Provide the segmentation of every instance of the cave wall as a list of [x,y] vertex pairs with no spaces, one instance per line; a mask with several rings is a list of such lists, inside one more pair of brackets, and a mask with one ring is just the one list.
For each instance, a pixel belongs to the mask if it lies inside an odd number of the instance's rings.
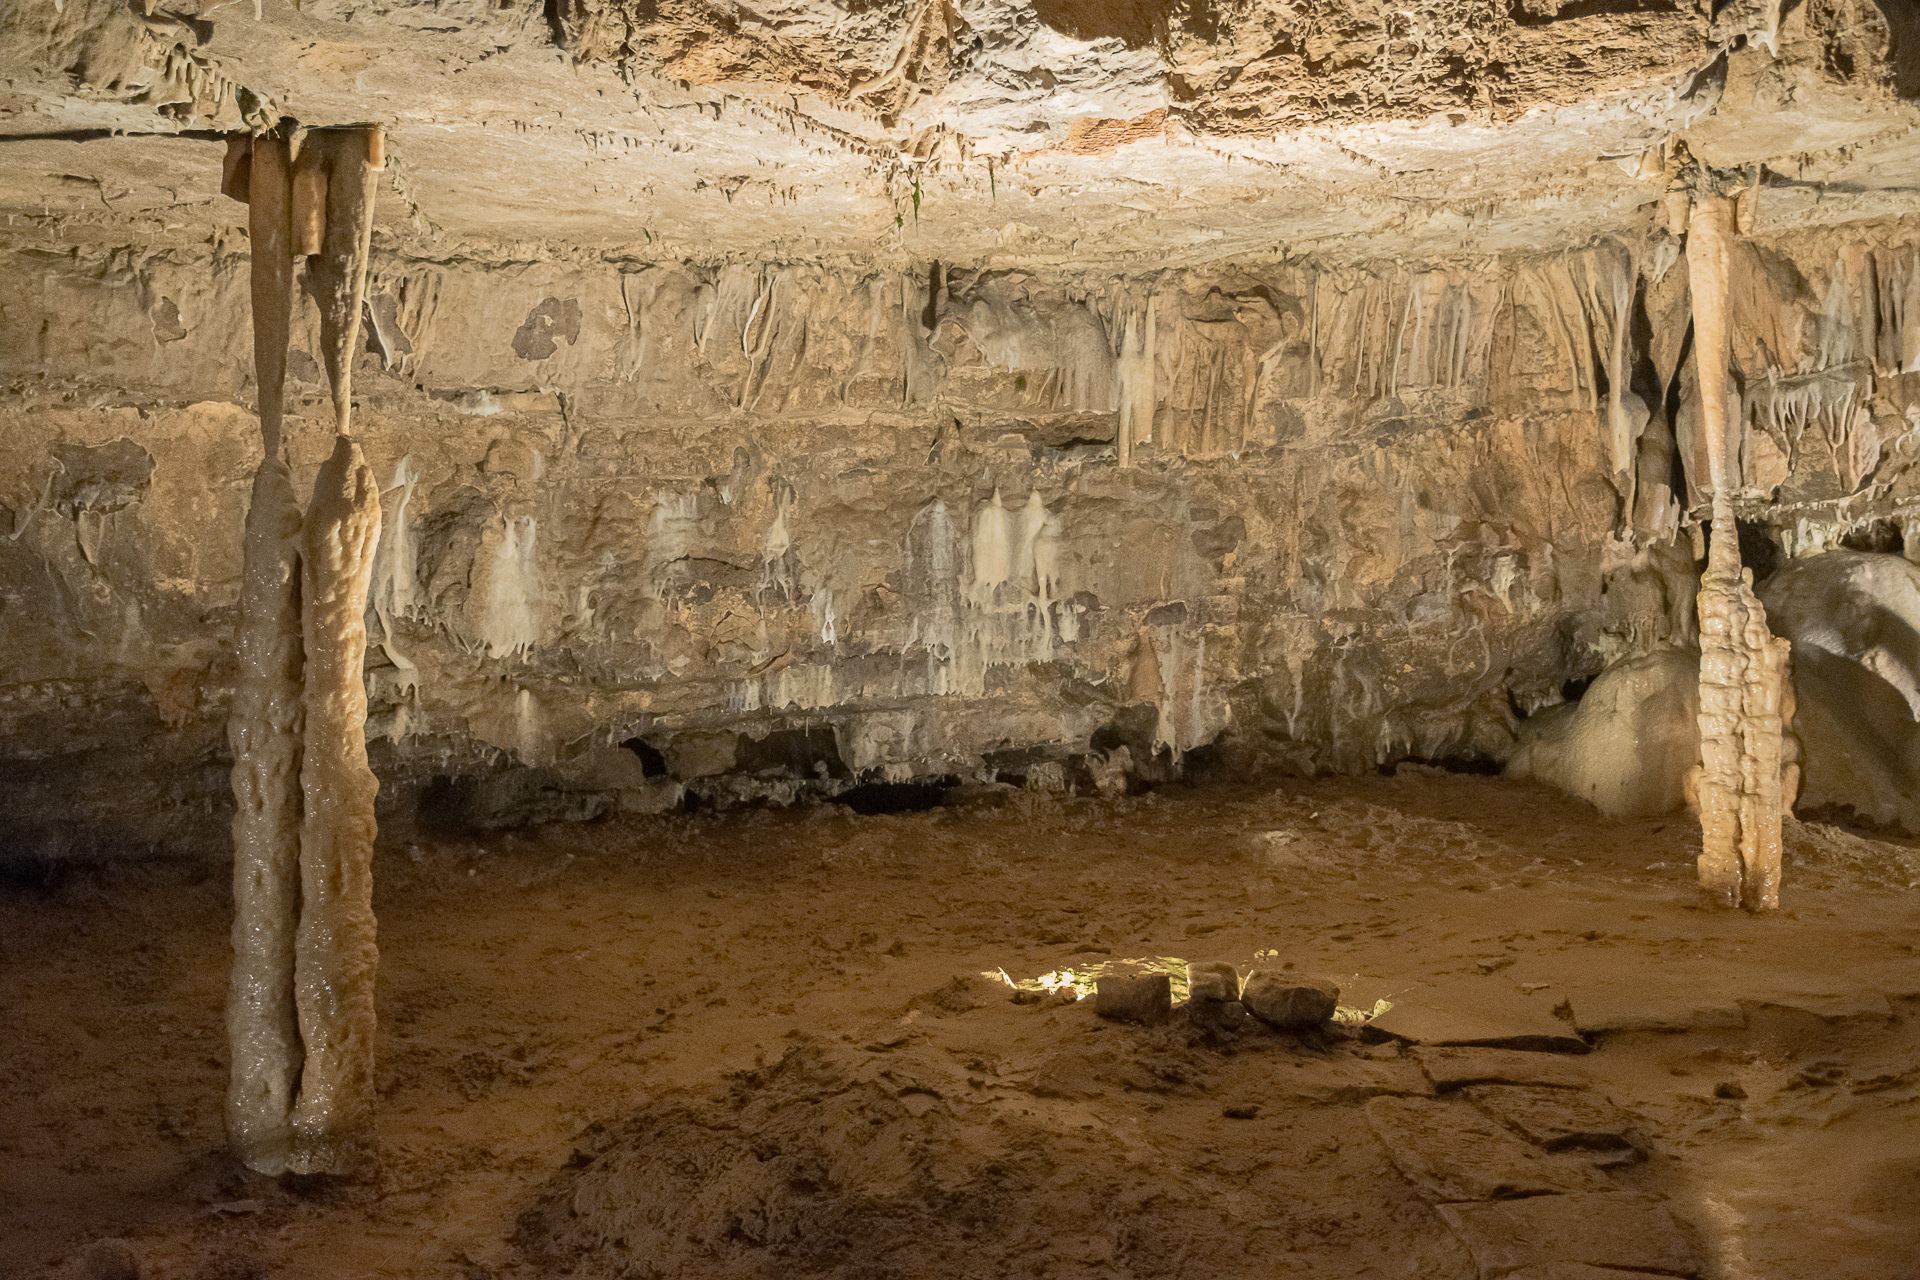
[[[427,809],[482,823],[758,799],[925,778],[989,778],[1085,788],[1167,778],[1193,759],[1296,770],[1364,771],[1402,758],[1501,761],[1518,720],[1611,660],[1689,634],[1697,544],[1682,522],[1697,493],[1684,264],[1671,237],[1652,229],[1563,253],[1409,264],[1291,261],[1156,272],[952,269],[937,263],[655,263],[599,256],[433,260],[377,251],[356,378],[358,434],[388,493],[369,633],[370,745],[389,823]],[[224,737],[246,487],[256,462],[244,235],[144,246],[18,240],[0,264],[0,772],[9,858],[58,858],[133,849],[217,857],[228,812]],[[1748,242],[1736,270],[1735,359],[1745,432],[1743,514],[1785,555],[1906,519],[1913,369],[1920,366],[1920,224],[1892,222]],[[293,341],[289,452],[303,493],[329,448],[330,424],[311,314]],[[1123,417],[1139,442],[1130,468],[1115,458]]]

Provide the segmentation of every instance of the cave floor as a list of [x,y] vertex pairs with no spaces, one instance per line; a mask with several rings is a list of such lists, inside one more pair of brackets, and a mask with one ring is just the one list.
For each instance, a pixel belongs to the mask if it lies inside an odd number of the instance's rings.
[[[1014,1003],[948,1016],[921,1000],[958,974],[1002,970],[1015,980],[1131,958],[1286,964],[1339,981],[1345,1007],[1440,1015],[1471,1005],[1580,1028],[1597,1047],[1575,1061],[1602,1094],[1637,1117],[1648,1160],[1608,1174],[1623,1191],[1656,1192],[1699,1231],[1712,1277],[1909,1277],[1920,1273],[1920,861],[1913,843],[1791,822],[1783,911],[1762,919],[1707,906],[1692,881],[1698,829],[1684,817],[1619,823],[1534,786],[1404,767],[1393,777],[1171,788],[1114,802],[1021,796],[999,807],[860,817],[836,806],[713,814],[475,837],[388,839],[379,854],[381,1173],[375,1186],[286,1185],[240,1174],[223,1151],[228,894],[224,874],[128,865],[0,890],[0,1276],[73,1275],[89,1241],[129,1240],[152,1278],[615,1274],[619,1260],[528,1246],[541,1213],[629,1116],[666,1098],[699,1096],[803,1043],[845,1054],[944,1053],[1008,1084],[965,1105],[1053,1107],[1080,1139],[1052,1144],[1050,1184],[1071,1190],[1118,1178],[1089,1208],[1065,1197],[1047,1238],[1000,1257],[988,1228],[975,1247],[981,1276],[1476,1275],[1476,1263],[1389,1161],[1368,1120],[1371,1095],[1429,1091],[1413,1050],[1339,1037],[1326,1047],[1254,1029],[1224,1038],[1096,1023],[1088,1004]],[[1166,1204],[1211,1227],[1177,1252],[1117,1229],[1114,1204]],[[682,1274],[780,1275],[778,1259],[736,1239]],[[1033,1088],[1056,1045],[1078,1065],[1079,1084]]]

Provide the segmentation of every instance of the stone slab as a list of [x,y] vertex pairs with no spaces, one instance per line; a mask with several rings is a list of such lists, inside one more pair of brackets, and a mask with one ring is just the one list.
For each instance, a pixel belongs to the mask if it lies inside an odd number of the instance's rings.
[[1425,1197],[1435,1202],[1484,1201],[1590,1191],[1608,1191],[1613,1185],[1605,1175],[1584,1162],[1539,1151],[1466,1102],[1380,1096],[1366,1104],[1367,1120],[1394,1164]]
[[1880,991],[1864,989],[1789,989],[1761,990],[1743,1003],[1755,1008],[1776,1007],[1808,1013],[1829,1022],[1872,1021],[1888,1021],[1893,1017],[1890,1002]]
[[1471,1104],[1534,1144],[1551,1151],[1575,1148],[1594,1150],[1618,1150],[1640,1145],[1631,1136],[1640,1129],[1635,1118],[1605,1099],[1583,1091],[1498,1084],[1468,1086],[1464,1091]]
[[1280,1095],[1299,1101],[1323,1105],[1357,1105],[1379,1096],[1432,1097],[1432,1088],[1413,1062],[1382,1062],[1338,1056],[1328,1059],[1309,1059],[1275,1069],[1270,1078],[1272,1086]]
[[1220,1003],[1238,1002],[1240,998],[1240,984],[1237,969],[1232,964],[1223,962],[1190,962],[1187,967],[1189,1001],[1195,1003],[1211,1002]]
[[1525,1267],[1507,1273],[1501,1280],[1673,1280],[1661,1273],[1642,1271],[1631,1271],[1602,1267],[1581,1263],[1554,1263],[1537,1266]]
[[1676,1032],[1715,1028],[1737,1029],[1746,1027],[1746,1016],[1735,998],[1694,987],[1635,981],[1571,987],[1568,997],[1577,1029],[1584,1034],[1604,1034],[1628,1032]]
[[1590,1194],[1538,1196],[1494,1203],[1438,1205],[1437,1211],[1469,1250],[1482,1280],[1508,1276],[1521,1269],[1577,1263],[1608,1270],[1610,1277],[1625,1271],[1652,1272],[1668,1276],[1695,1277],[1703,1271],[1704,1255],[1694,1230],[1677,1219],[1663,1201],[1625,1191]]
[[1494,1047],[1542,1052],[1585,1053],[1589,1049],[1572,1025],[1552,1013],[1559,998],[1547,990],[1526,993],[1498,977],[1480,981],[1465,981],[1420,989],[1395,998],[1393,1007],[1369,1021],[1361,1033],[1368,1040],[1395,1038],[1415,1044]]
[[1431,1046],[1421,1046],[1412,1050],[1436,1091],[1447,1092],[1473,1084],[1505,1084],[1572,1089],[1585,1088],[1591,1079],[1584,1067],[1566,1055],[1499,1049]]

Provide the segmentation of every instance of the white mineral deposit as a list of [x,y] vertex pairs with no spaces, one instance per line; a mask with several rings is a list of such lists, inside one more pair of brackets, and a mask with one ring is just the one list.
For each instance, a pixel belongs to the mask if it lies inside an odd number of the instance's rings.
[[16,1],[0,11],[0,1276],[780,1280],[1360,1280],[1916,1280],[1920,1274],[1920,10],[1911,0],[542,0]]

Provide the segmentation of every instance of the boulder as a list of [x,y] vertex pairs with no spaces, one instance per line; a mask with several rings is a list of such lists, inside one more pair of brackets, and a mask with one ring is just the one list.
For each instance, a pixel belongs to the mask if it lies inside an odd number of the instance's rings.
[[1291,1030],[1321,1026],[1333,1018],[1339,994],[1339,987],[1330,980],[1268,970],[1253,970],[1247,977],[1241,1000],[1251,1014],[1272,1027]]
[[1837,550],[1789,562],[1756,586],[1772,633],[1792,642],[1791,676],[1796,706],[1791,729],[1801,746],[1800,808],[1842,807],[1877,822],[1920,834],[1920,568],[1897,555]]
[[1206,1002],[1224,1003],[1237,1001],[1240,997],[1240,985],[1237,970],[1232,964],[1221,962],[1207,963],[1190,963],[1187,967],[1189,999],[1196,1004]]
[[1610,817],[1651,816],[1679,809],[1686,801],[1686,776],[1699,760],[1698,713],[1699,653],[1689,648],[1664,650],[1614,663],[1595,679],[1579,702],[1544,709],[1521,723],[1515,749],[1505,768],[1507,778],[1539,780],[1588,802]]

